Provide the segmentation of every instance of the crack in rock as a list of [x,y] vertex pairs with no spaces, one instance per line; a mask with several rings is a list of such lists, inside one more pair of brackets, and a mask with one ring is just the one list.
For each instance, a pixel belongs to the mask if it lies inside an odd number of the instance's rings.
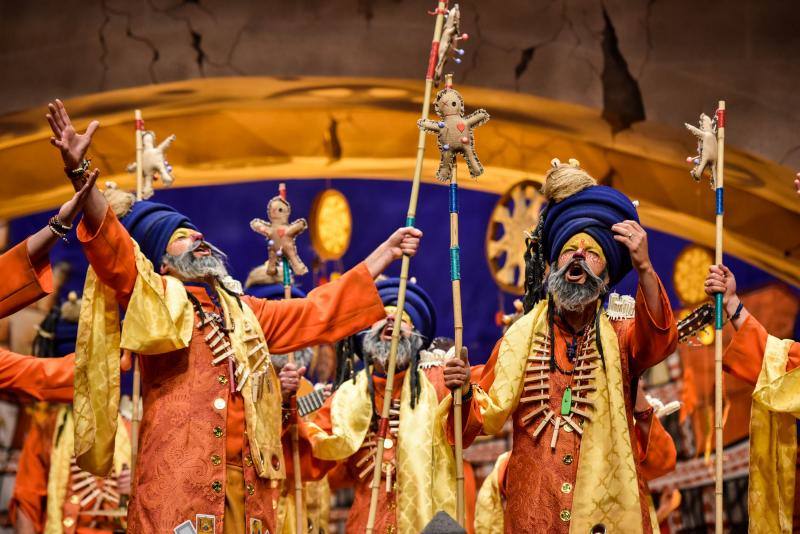
[[516,88],[517,91],[519,91],[519,79],[527,69],[530,63],[534,56],[536,49],[535,45],[522,50],[520,59],[519,63],[515,66],[514,73]]
[[196,53],[196,62],[201,73],[204,75],[204,63],[207,57],[205,52],[202,47],[202,35],[196,31],[192,30],[191,25],[189,30],[192,41],[192,46]]
[[104,87],[107,72],[109,67],[106,60],[108,53],[108,45],[105,36],[105,31],[111,19],[111,15],[120,16],[125,17],[126,24],[125,33],[126,37],[137,42],[144,44],[151,50],[152,56],[148,67],[151,83],[159,83],[155,71],[155,63],[160,59],[160,52],[154,43],[145,37],[135,34],[132,29],[132,17],[131,13],[117,10],[108,6],[107,1],[101,1],[101,6],[104,16],[104,20],[99,30],[99,39],[101,46],[101,56],[100,60],[103,67],[103,74],[101,80],[101,88]]
[[627,62],[619,49],[619,45],[615,29],[605,8],[603,9],[604,25],[602,42],[603,62],[603,69],[601,77],[603,93],[603,106],[602,117],[611,127],[613,135],[627,129],[634,123],[645,119],[645,112],[641,92],[638,83],[631,74]]

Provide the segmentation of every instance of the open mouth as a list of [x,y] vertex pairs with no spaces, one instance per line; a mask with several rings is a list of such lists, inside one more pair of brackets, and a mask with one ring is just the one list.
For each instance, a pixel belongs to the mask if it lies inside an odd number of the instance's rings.
[[205,243],[201,243],[194,249],[193,253],[195,257],[207,256],[211,255],[211,250],[209,246]]
[[565,277],[566,281],[573,283],[583,283],[586,279],[586,273],[581,265],[577,262],[573,262],[567,271]]
[[393,333],[393,323],[387,322],[386,326],[382,329],[380,337],[381,341],[387,341],[391,340]]

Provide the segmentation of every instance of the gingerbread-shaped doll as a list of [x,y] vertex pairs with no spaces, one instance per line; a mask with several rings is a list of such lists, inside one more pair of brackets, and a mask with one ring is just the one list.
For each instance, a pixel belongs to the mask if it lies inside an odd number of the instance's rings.
[[697,156],[687,158],[687,162],[696,164],[690,172],[691,176],[698,182],[701,178],[703,173],[707,166],[710,166],[712,176],[711,187],[716,188],[716,163],[718,152],[716,130],[715,125],[710,117],[703,113],[700,116],[700,129],[685,122],[686,128],[696,136],[698,140],[697,149]]
[[441,181],[450,182],[457,154],[462,154],[472,177],[476,178],[483,173],[483,168],[475,152],[473,130],[488,121],[491,116],[482,108],[464,117],[464,102],[459,92],[452,88],[449,83],[437,95],[434,108],[440,120],[419,119],[418,127],[426,132],[438,135],[438,143],[441,154],[441,161],[435,176]]
[[[175,134],[169,136],[157,146],[155,144],[156,137],[154,131],[146,131],[142,133],[143,152],[142,153],[142,163],[144,183],[142,196],[144,200],[153,196],[153,181],[160,179],[166,188],[171,186],[174,180],[173,176],[171,175],[172,167],[165,158],[165,152],[170,146],[176,138]],[[127,169],[130,172],[136,172],[136,163],[131,163]]]
[[291,207],[285,196],[285,186],[281,183],[280,194],[272,198],[267,205],[267,214],[269,221],[257,218],[252,220],[250,224],[252,230],[264,236],[267,240],[269,247],[268,259],[266,263],[266,274],[273,276],[278,274],[277,258],[281,257],[284,261],[288,261],[293,273],[298,276],[302,276],[308,272],[308,268],[299,257],[295,241],[296,237],[308,228],[307,222],[303,217],[290,223]]

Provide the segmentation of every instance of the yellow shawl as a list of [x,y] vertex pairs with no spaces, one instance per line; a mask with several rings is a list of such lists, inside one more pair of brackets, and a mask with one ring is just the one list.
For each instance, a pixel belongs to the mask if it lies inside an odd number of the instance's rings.
[[[79,467],[96,475],[105,476],[111,470],[119,407],[119,361],[121,348],[143,355],[159,355],[189,347],[194,326],[194,311],[182,282],[175,278],[157,274],[134,241],[135,259],[138,274],[120,333],[118,304],[112,290],[100,281],[91,266],[87,273],[80,314],[76,347],[74,407],[75,427],[75,453]],[[271,380],[271,387],[263,387],[259,398],[254,400],[252,379],[246,381],[243,393],[247,434],[259,476],[275,479],[286,478],[282,461],[277,470],[265,459],[281,452],[281,398],[279,382],[267,355],[256,369],[251,369],[248,353],[248,344],[266,343],[256,316],[244,302],[241,307],[227,292],[219,290],[218,294],[224,311],[234,325],[244,325],[244,328],[235,328],[230,337],[236,361],[250,370],[266,373],[265,380]],[[255,341],[245,339],[248,331],[257,335]]]
[[[570,532],[583,534],[599,523],[604,524],[608,532],[642,533],[642,518],[636,466],[629,428],[623,386],[623,379],[618,340],[612,325],[603,310],[600,320],[600,336],[604,352],[605,370],[598,368],[595,377],[596,390],[592,395],[594,406],[592,421],[585,424],[580,449],[580,460],[577,474],[570,526]],[[547,334],[547,301],[541,301],[528,313],[511,326],[502,340],[495,371],[496,377],[488,393],[476,388],[473,399],[479,404],[484,420],[484,432],[489,435],[497,434],[517,407],[522,389],[527,360],[532,351],[532,341],[535,333]]]
[[782,340],[769,336],[766,345],[762,367],[754,392],[751,410],[750,459],[750,474],[748,503],[749,511],[749,531],[753,534],[785,532],[792,532],[797,447],[796,420],[800,415],[800,368],[786,373],[789,350],[793,340]]
[[502,534],[505,532],[504,525],[504,510],[503,501],[499,485],[499,472],[500,468],[510,455],[509,451],[503,453],[498,457],[492,470],[483,483],[478,493],[477,498],[475,516],[475,532],[482,534]]
[[[421,531],[439,510],[443,510],[454,517],[456,512],[455,485],[455,466],[453,452],[445,436],[443,422],[447,416],[447,401],[439,403],[436,390],[424,373],[420,372],[421,391],[416,408],[411,408],[410,380],[404,380],[401,393],[400,419],[397,450],[397,518],[398,532],[402,534],[415,534]],[[338,461],[347,459],[359,450],[367,434],[372,416],[372,406],[367,386],[366,370],[357,374],[355,382],[348,380],[334,394],[331,409],[332,433],[328,434],[316,425],[309,423],[309,434],[315,456],[322,459]]]
[[[51,452],[51,460],[47,488],[47,498],[46,519],[44,534],[63,534],[62,520],[64,503],[68,489],[68,485],[70,477],[70,468],[73,450],[73,425],[72,408],[65,405],[60,408],[57,417]],[[131,466],[131,444],[128,432],[124,431],[116,433],[113,460],[115,473],[120,473],[124,466]],[[124,423],[120,420],[119,424],[124,427]]]

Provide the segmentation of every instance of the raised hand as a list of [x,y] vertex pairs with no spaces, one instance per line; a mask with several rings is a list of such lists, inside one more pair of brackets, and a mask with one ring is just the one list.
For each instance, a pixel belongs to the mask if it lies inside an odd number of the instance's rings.
[[70,170],[78,167],[84,158],[89,147],[93,136],[99,125],[98,121],[91,121],[86,130],[83,134],[79,134],[72,124],[64,104],[57,98],[55,101],[48,104],[49,112],[46,116],[54,135],[50,138],[51,144],[60,150],[66,168]]
[[404,227],[397,230],[387,239],[386,243],[394,259],[398,259],[404,255],[413,257],[416,253],[419,247],[422,232],[418,229],[411,227]]
[[612,230],[615,232],[614,239],[627,247],[630,253],[632,265],[640,274],[651,269],[652,266],[650,261],[648,247],[647,234],[640,224],[632,220],[627,220],[612,226]]

